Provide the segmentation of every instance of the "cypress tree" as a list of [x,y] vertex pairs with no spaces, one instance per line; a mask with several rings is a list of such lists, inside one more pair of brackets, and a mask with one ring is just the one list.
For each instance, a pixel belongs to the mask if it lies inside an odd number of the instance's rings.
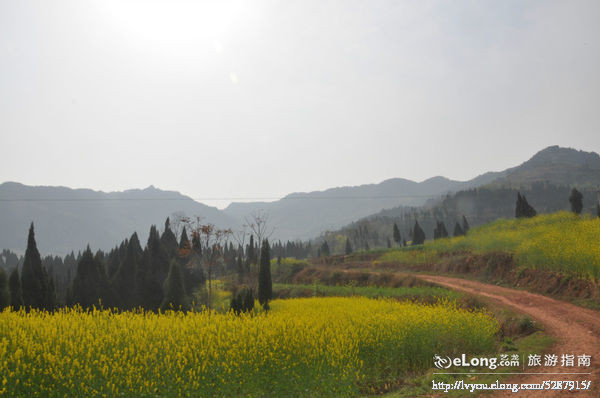
[[582,202],[583,196],[581,192],[580,192],[575,188],[573,188],[570,193],[569,200],[571,207],[572,212],[578,215],[581,214],[583,207],[583,200]]
[[330,254],[329,247],[327,241],[324,241],[320,248],[320,252],[321,256],[329,256]]
[[27,309],[31,308],[40,309],[52,309],[52,303],[48,302],[50,286],[47,275],[42,265],[41,258],[35,240],[33,223],[32,222],[29,231],[28,242],[21,274],[21,281],[23,300],[24,305]]
[[258,291],[258,298],[261,305],[267,310],[268,308],[268,302],[272,297],[272,284],[270,266],[270,249],[269,245],[268,240],[265,240],[262,245],[259,270]]
[[0,311],[7,307],[11,304],[11,299],[8,284],[8,278],[4,269],[0,267]]
[[352,253],[352,247],[350,243],[349,238],[347,238],[346,241],[345,250],[345,254],[348,255]]
[[463,222],[462,229],[463,233],[465,236],[468,232],[470,228],[470,226],[465,216],[463,214],[462,220],[463,218]]
[[255,301],[254,297],[254,293],[252,289],[250,288],[246,288],[243,297],[242,306],[242,310],[245,312],[250,312],[255,309],[254,308]]
[[537,213],[535,209],[528,203],[526,197],[518,192],[518,195],[515,210],[515,217],[517,218],[530,217],[534,217]]
[[186,230],[185,226],[184,225],[181,235],[179,245],[179,249],[184,249],[189,248],[190,244],[189,243],[189,239]]
[[16,310],[23,306],[23,300],[22,295],[21,282],[18,271],[16,266],[11,272],[9,276],[9,280],[8,282],[10,294],[10,305]]
[[448,233],[447,231],[444,223],[436,220],[436,227],[434,230],[434,240],[436,239],[448,237]]
[[77,266],[77,270],[76,275],[73,281],[71,293],[73,302],[80,304],[82,308],[87,309],[100,305],[110,307],[114,304],[105,268],[100,256],[93,256],[92,252],[88,246],[84,252]]
[[453,233],[454,238],[455,237],[464,235],[464,231],[463,230],[458,222],[456,222]]
[[160,239],[156,227],[153,225],[150,230],[147,245],[142,256],[142,260],[138,267],[136,276],[137,298],[137,305],[147,309],[157,311],[163,301],[163,285],[169,271],[169,257]]
[[237,256],[236,266],[236,270],[238,274],[238,277],[239,281],[242,281],[244,277],[245,273],[245,270],[243,264],[242,256],[240,255]]
[[187,310],[189,307],[188,299],[186,293],[183,278],[183,276],[180,265],[177,261],[173,260],[170,264],[168,275],[164,283],[164,298],[160,306],[162,310],[173,309],[178,309]]
[[250,264],[256,264],[256,257],[254,240],[253,235],[250,235],[250,240],[248,245],[247,248],[246,254],[247,262],[246,267],[248,271],[250,268]]
[[415,225],[413,229],[413,235],[412,246],[416,245],[423,244],[426,238],[424,231],[422,229],[418,223],[418,221],[415,221]]
[[172,231],[170,227],[170,220],[167,216],[165,223],[165,228],[160,238],[160,240],[168,255],[169,259],[171,259],[175,257],[177,253],[178,246],[177,239],[175,235]]
[[400,245],[401,239],[401,237],[400,232],[396,223],[394,223],[393,228],[393,240],[395,241],[397,245]]
[[135,232],[130,239],[125,257],[121,263],[113,279],[113,285],[120,300],[119,305],[122,309],[131,309],[135,307],[136,303],[136,276],[138,267],[141,261],[142,254],[142,250],[139,244],[139,240]]
[[597,204],[597,206],[596,210],[598,218],[600,218],[600,200]]
[[523,201],[519,191],[517,194],[517,199],[515,207],[515,218],[519,218],[523,217]]

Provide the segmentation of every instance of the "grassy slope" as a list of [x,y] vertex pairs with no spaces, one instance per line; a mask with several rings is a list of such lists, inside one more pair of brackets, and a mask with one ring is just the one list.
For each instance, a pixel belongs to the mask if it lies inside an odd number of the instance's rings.
[[474,253],[484,253],[504,251],[514,254],[515,260],[519,266],[541,270],[554,271],[596,281],[600,280],[600,219],[587,216],[579,216],[565,212],[560,212],[527,219],[501,220],[472,229],[467,236],[429,241],[421,246],[405,248],[389,251],[380,257],[379,262],[394,262],[412,264],[433,262],[443,254],[464,251],[470,251]]

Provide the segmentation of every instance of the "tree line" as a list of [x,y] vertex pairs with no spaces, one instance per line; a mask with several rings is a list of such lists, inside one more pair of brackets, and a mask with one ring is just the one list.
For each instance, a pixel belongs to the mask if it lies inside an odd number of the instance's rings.
[[[94,253],[89,246],[76,256],[72,253],[63,258],[48,256],[43,261],[37,248],[33,222],[30,226],[25,254],[23,259],[8,251],[3,252],[4,267],[11,267],[8,275],[0,266],[0,308],[6,307],[47,310],[51,311],[60,307],[78,305],[85,309],[93,307],[114,308],[125,310],[140,308],[151,311],[174,309],[188,310],[193,304],[210,306],[212,290],[211,282],[218,276],[236,274],[246,296],[253,295],[256,289],[260,303],[267,308],[272,295],[270,272],[270,261],[271,249],[267,238],[257,245],[251,235],[249,244],[235,246],[227,239],[232,231],[219,229],[211,224],[201,224],[200,218],[186,219],[178,238],[172,229],[168,217],[161,235],[155,225],[151,226],[147,242],[143,248],[136,232],[107,253],[99,250]],[[278,242],[275,249],[280,253],[302,250],[302,246],[289,242],[286,246]]]

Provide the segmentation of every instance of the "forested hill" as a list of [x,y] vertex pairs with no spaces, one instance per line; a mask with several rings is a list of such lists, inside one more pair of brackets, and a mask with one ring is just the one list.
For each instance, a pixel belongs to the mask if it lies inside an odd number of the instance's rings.
[[176,212],[183,212],[188,215],[198,215],[204,217],[204,221],[213,223],[223,227],[232,227],[236,225],[232,219],[215,208],[207,206],[177,192],[159,190],[151,186],[145,189],[137,189],[108,193],[84,189],[74,189],[59,187],[28,186],[12,182],[7,182],[0,185],[0,248],[7,249],[22,253],[24,249],[23,244],[26,240],[28,227],[33,220],[35,224],[41,253],[65,254],[85,248],[88,243],[94,247],[102,249],[110,249],[127,236],[137,230],[141,241],[146,241],[150,224],[162,225],[167,217]]
[[338,228],[346,224],[384,209],[400,205],[407,206],[421,206],[431,199],[438,199],[444,194],[482,185],[491,182],[501,175],[500,173],[487,173],[468,181],[455,181],[440,176],[431,178],[421,182],[416,182],[400,178],[386,180],[378,184],[370,184],[351,187],[341,187],[306,193],[293,193],[278,201],[267,203],[233,203],[225,209],[225,213],[234,218],[241,218],[253,211],[261,209],[269,214],[271,223],[276,226],[276,235],[284,239],[306,239],[316,236],[325,230]]
[[398,227],[402,237],[408,241],[412,239],[411,232],[416,220],[423,229],[427,239],[432,239],[439,221],[444,223],[446,229],[451,236],[457,222],[462,225],[464,215],[471,226],[483,224],[501,218],[514,218],[517,193],[523,194],[538,213],[547,213],[570,209],[569,197],[572,188],[577,188],[583,195],[583,212],[596,214],[599,199],[600,177],[600,156],[594,152],[587,152],[553,146],[540,151],[529,160],[518,166],[504,171],[500,177],[488,184],[447,195],[441,199],[429,201],[425,207],[398,206],[383,210],[325,235],[333,252],[343,251],[344,238],[349,237],[354,248],[370,248],[386,246],[388,239],[393,243],[392,229],[395,223]]
[[[42,253],[63,255],[84,248],[88,243],[99,249],[110,249],[123,238],[137,231],[142,242],[151,224],[162,225],[165,219],[177,212],[192,216],[202,216],[203,222],[216,224],[220,228],[238,228],[253,211],[263,210],[269,217],[269,225],[276,228],[272,239],[290,240],[314,238],[327,230],[337,230],[365,217],[391,220],[404,217],[414,223],[416,213],[422,214],[426,227],[432,229],[437,219],[452,224],[464,214],[474,224],[512,215],[517,190],[523,192],[538,211],[554,211],[568,208],[566,197],[572,184],[579,187],[584,194],[584,206],[589,210],[596,203],[595,193],[600,185],[600,157],[595,153],[554,146],[542,150],[521,165],[499,172],[489,172],[465,182],[455,181],[442,177],[433,177],[420,183],[396,177],[376,184],[334,188],[322,191],[291,194],[280,200],[268,203],[233,203],[223,211],[207,206],[177,192],[165,191],[152,187],[110,193],[61,187],[34,187],[12,182],[0,184],[0,248],[22,253],[28,227],[31,221],[35,223]],[[410,227],[410,221],[405,221],[406,232]],[[380,238],[385,242],[383,226]]]

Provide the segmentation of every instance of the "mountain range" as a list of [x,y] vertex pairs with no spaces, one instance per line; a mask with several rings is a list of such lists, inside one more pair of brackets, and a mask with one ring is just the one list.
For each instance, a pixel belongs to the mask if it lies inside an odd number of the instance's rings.
[[276,227],[272,238],[285,240],[306,239],[314,237],[326,230],[332,230],[386,209],[435,203],[454,193],[479,187],[517,187],[542,182],[558,185],[578,185],[590,189],[600,186],[600,156],[594,152],[587,152],[553,146],[542,150],[521,165],[499,172],[489,172],[468,181],[456,181],[437,176],[420,182],[399,178],[390,179],[377,184],[333,188],[323,191],[290,194],[280,200],[272,202],[233,203],[223,210],[204,205],[178,192],[161,190],[154,187],[107,193],[85,189],[73,189],[62,187],[29,186],[13,182],[0,183],[0,246],[21,253],[24,249],[29,222],[34,221],[38,245],[42,253],[62,254],[83,249],[88,243],[95,249],[107,249],[113,247],[136,230],[143,242],[152,223],[161,228],[166,218],[176,213],[202,217],[205,222],[213,223],[222,228],[238,228],[252,212],[263,211],[269,216],[269,225]]

